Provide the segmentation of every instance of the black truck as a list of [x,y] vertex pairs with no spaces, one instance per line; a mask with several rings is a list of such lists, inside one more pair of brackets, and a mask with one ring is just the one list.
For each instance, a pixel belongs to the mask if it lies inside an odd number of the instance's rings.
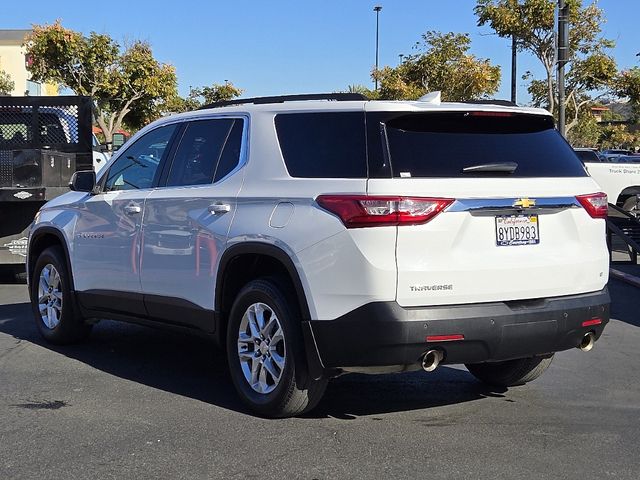
[[74,171],[93,169],[91,98],[80,96],[62,96],[58,97],[0,97],[0,265],[24,263],[26,257],[28,228],[39,208],[47,201],[69,190],[68,184]]

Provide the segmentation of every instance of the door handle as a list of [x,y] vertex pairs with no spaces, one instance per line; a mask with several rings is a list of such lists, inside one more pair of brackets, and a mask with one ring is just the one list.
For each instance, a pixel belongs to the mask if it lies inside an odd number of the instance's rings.
[[218,203],[214,203],[208,207],[208,211],[212,214],[217,214],[226,213],[230,211],[231,210],[231,206],[230,204]]
[[131,204],[133,205],[128,205],[124,207],[124,210],[126,214],[131,215],[137,214],[141,212],[141,207],[137,205],[135,205]]

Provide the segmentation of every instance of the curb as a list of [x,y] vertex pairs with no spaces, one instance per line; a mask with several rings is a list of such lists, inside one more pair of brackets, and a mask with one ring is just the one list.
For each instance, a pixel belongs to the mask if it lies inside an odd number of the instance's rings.
[[610,268],[610,274],[615,278],[625,282],[634,286],[640,289],[640,278],[613,268]]

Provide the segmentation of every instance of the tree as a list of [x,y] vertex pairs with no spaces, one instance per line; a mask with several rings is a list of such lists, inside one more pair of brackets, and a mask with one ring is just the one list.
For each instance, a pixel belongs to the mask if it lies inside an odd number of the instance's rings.
[[394,68],[387,66],[371,74],[380,82],[379,96],[382,99],[416,99],[429,92],[438,90],[442,92],[442,97],[449,101],[461,101],[475,99],[496,93],[500,82],[500,68],[490,64],[489,59],[479,59],[468,53],[471,42],[469,34],[443,33],[432,31],[422,34],[422,43],[417,43],[417,48],[424,51],[404,57],[403,63]]
[[639,140],[637,136],[630,132],[627,125],[621,124],[615,124],[611,125],[608,125],[603,128],[600,143],[601,148],[633,148]]
[[241,95],[243,90],[234,86],[232,82],[226,81],[224,84],[213,84],[212,86],[198,87],[191,87],[189,94],[185,97],[181,97],[177,95],[169,99],[164,106],[164,111],[178,113],[197,109],[205,105],[218,102],[231,100]]
[[629,70],[621,72],[614,81],[614,91],[619,96],[628,98],[633,108],[635,120],[640,121],[640,68],[635,67]]
[[[518,50],[532,53],[542,64],[546,74],[544,79],[535,79],[529,72],[523,77],[530,81],[529,89],[534,105],[545,106],[551,112],[557,112],[557,89],[555,83],[556,55],[555,50],[555,0],[478,0],[475,9],[479,26],[489,25],[500,37],[510,38],[515,37]],[[616,74],[616,62],[605,50],[613,47],[614,43],[601,37],[601,26],[604,22],[604,12],[593,3],[583,8],[581,0],[567,0],[570,30],[569,47],[569,59],[566,65],[566,94],[565,103],[568,121],[566,128],[567,133],[578,124],[582,108],[593,101],[593,93],[609,87]]]
[[95,122],[100,126],[107,142],[111,141],[113,133],[119,130],[128,114],[136,109],[138,115],[128,124],[138,127],[137,123],[159,116],[158,107],[167,99],[176,94],[177,82],[174,66],[160,63],[153,57],[151,46],[141,41],[134,42],[123,50],[117,42],[107,35],[93,32],[87,36],[64,27],[57,21],[52,25],[34,26],[32,33],[25,42],[27,56],[30,60],[28,68],[34,81],[53,81],[71,89],[76,95],[88,95],[93,97],[93,114]]
[[9,74],[2,70],[0,70],[0,95],[10,95],[13,90],[14,90],[15,86],[15,82],[11,78]]

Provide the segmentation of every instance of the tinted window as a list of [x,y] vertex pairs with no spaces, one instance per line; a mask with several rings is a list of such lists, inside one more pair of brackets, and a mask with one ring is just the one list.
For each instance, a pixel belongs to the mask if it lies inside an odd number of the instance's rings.
[[[578,177],[587,175],[582,164],[569,145],[556,130],[550,117],[524,114],[503,114],[496,116],[483,112],[449,112],[443,113],[408,114],[368,114],[370,158],[375,172],[382,171],[382,166],[389,162],[393,177],[470,177],[474,176],[545,177]],[[463,169],[496,163],[515,163],[518,167],[511,173],[499,172],[487,170],[463,173]]]
[[228,175],[238,164],[240,160],[240,155],[242,142],[243,124],[244,122],[240,119],[236,119],[226,141],[221,157],[216,170],[214,181],[216,182]]
[[105,191],[140,189],[151,188],[159,165],[167,152],[166,148],[176,128],[175,124],[155,129],[138,139],[124,151],[110,168],[105,181]]
[[[228,169],[231,165],[230,171],[238,164],[242,130],[242,120],[228,119],[214,119],[190,122],[183,135],[175,155],[167,183],[170,186],[211,184],[214,178],[221,178],[216,175],[216,170],[223,157]],[[234,159],[232,155],[237,152]],[[239,128],[240,134],[236,133]]]
[[364,114],[359,112],[333,112],[325,113],[281,114],[276,116],[275,121],[280,146],[288,172],[292,177],[329,178],[363,178],[367,175],[364,118]]
[[576,150],[575,152],[578,157],[580,160],[585,163],[592,162],[590,163],[597,162],[599,163],[601,161],[595,151],[589,150]]

